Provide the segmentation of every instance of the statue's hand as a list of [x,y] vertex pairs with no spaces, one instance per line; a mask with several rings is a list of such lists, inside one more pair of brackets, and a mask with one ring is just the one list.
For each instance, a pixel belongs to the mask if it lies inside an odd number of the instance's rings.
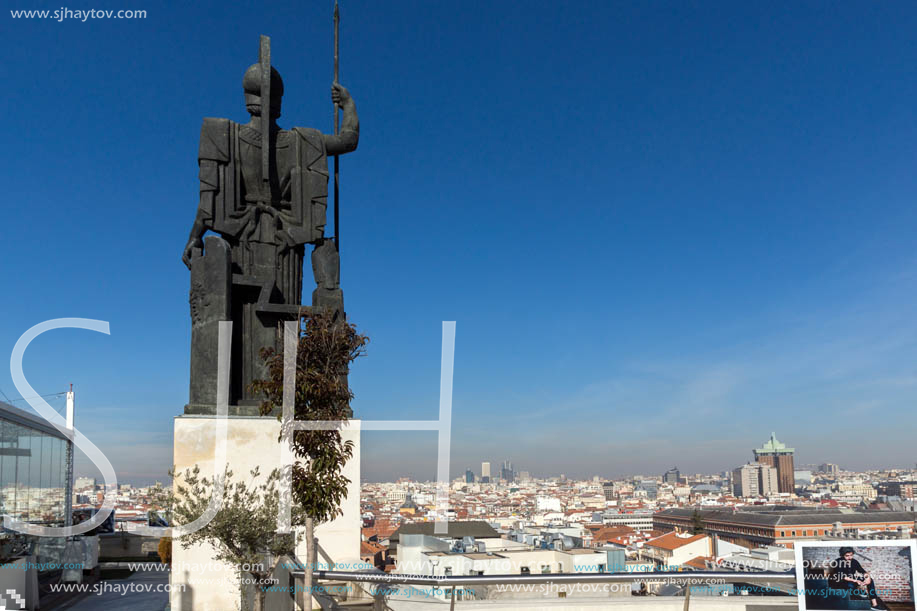
[[189,238],[182,255],[182,261],[190,271],[192,253],[194,248],[203,248],[203,243],[200,237]]
[[339,83],[336,82],[332,84],[331,94],[333,103],[339,107],[343,107],[343,105],[351,99],[351,97],[347,89]]

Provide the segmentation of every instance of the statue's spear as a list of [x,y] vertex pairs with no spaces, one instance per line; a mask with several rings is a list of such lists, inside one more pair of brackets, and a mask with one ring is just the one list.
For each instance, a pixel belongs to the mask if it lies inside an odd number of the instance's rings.
[[[333,187],[334,201],[334,212],[335,242],[338,252],[340,252],[339,198],[339,155],[334,155],[334,183]],[[339,77],[339,10],[337,0],[335,0],[333,17],[334,33],[334,83],[338,85]],[[339,135],[339,108],[337,104],[334,104],[334,134]]]
[[261,130],[262,144],[261,148],[262,158],[262,178],[265,196],[270,195],[270,133],[271,119],[270,115],[271,95],[271,71],[270,40],[268,36],[260,35],[260,47],[259,60],[261,71]]

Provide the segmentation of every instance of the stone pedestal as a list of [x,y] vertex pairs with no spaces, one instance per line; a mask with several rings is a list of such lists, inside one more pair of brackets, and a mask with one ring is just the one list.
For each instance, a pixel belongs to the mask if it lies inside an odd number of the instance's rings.
[[[240,585],[235,571],[214,561],[214,549],[203,544],[185,550],[177,539],[173,542],[171,607],[173,611],[229,611],[240,608]],[[360,562],[361,517],[360,502],[360,421],[351,420],[342,432],[343,438],[354,442],[353,458],[346,464],[342,474],[350,480],[347,497],[342,503],[343,515],[332,522],[320,525],[315,532],[321,546],[343,571]],[[269,417],[230,416],[227,420],[227,464],[236,477],[250,478],[249,473],[256,465],[264,476],[280,466],[279,421]],[[222,473],[225,465],[214,465],[215,449],[216,417],[203,415],[185,415],[175,418],[174,435],[174,463],[177,474],[198,465],[202,476],[211,477],[215,472]],[[292,599],[287,592],[268,593],[268,608],[281,610],[294,609]],[[306,562],[305,545],[301,543],[296,556]],[[325,564],[320,556],[317,562]]]

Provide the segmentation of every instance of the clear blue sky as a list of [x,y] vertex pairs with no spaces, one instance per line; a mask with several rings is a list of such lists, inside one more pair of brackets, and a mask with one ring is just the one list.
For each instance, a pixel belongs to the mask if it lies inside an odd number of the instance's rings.
[[[726,470],[747,461],[772,430],[797,452],[797,462],[833,461],[849,467],[914,466],[914,403],[917,396],[917,206],[917,7],[906,2],[750,6],[746,3],[374,2],[342,2],[342,80],[355,97],[362,125],[359,151],[342,159],[342,271],[348,317],[372,338],[368,355],[352,369],[356,415],[368,419],[427,419],[437,414],[441,320],[457,320],[452,473],[505,459],[534,474],[612,475],[660,472],[676,463],[685,472]],[[37,391],[50,394],[77,385],[80,428],[108,454],[120,476],[136,482],[163,477],[171,461],[171,426],[187,399],[189,337],[188,272],[179,260],[197,202],[197,140],[204,115],[246,120],[240,76],[257,57],[258,34],[271,35],[274,64],[286,80],[282,125],[331,129],[331,2],[266,3],[259,8],[212,2],[139,4],[96,0],[94,8],[146,9],[147,19],[66,21],[3,18],[4,110],[3,304],[0,351],[8,354],[21,332],[49,318],[82,317],[111,321],[111,337],[84,331],[55,331],[36,340],[25,357],[26,374]],[[379,432],[364,436],[364,478],[435,477],[435,434]],[[17,399],[7,368],[1,368],[0,390]],[[56,8],[60,5],[17,0],[11,8]]]

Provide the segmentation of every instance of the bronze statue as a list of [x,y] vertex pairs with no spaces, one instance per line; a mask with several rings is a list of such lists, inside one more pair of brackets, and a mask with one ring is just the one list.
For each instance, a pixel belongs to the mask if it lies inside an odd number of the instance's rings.
[[[343,298],[339,283],[339,256],[336,240],[324,237],[329,177],[327,158],[356,150],[360,131],[355,105],[347,89],[335,81],[332,86],[332,101],[344,112],[340,131],[332,136],[311,128],[280,129],[276,121],[280,117],[283,80],[270,63],[270,39],[262,37],[260,61],[246,69],[242,84],[250,121],[243,125],[226,119],[204,118],[199,147],[200,195],[198,211],[181,259],[191,270],[192,353],[189,413],[212,413],[216,395],[217,324],[221,319],[234,321],[230,393],[231,413],[257,414],[258,398],[249,395],[248,384],[266,376],[259,353],[262,347],[281,347],[278,340],[281,321],[295,319],[310,308],[301,305],[303,258],[306,244],[313,244],[312,263],[316,286],[312,296],[312,308],[330,308],[343,314]],[[203,239],[207,230],[216,234]]]

